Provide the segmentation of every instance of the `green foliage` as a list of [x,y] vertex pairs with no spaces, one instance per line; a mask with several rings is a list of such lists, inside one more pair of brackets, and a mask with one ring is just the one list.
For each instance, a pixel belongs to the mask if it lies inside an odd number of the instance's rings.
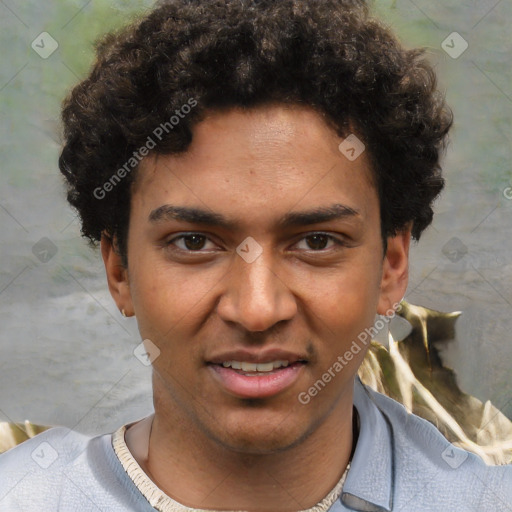
[[62,61],[72,72],[59,76],[52,74],[50,67],[45,69],[43,83],[59,103],[68,88],[80,79],[84,78],[94,61],[94,43],[108,32],[117,30],[131,21],[146,10],[144,3],[127,0],[96,0],[87,5],[83,12],[76,14],[76,7],[68,7],[57,10],[54,17],[45,29],[51,34],[61,32],[61,38],[59,42]]

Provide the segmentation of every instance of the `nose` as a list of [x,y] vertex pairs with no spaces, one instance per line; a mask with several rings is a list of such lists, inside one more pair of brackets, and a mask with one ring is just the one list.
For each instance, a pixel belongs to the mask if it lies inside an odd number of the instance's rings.
[[297,311],[297,305],[293,293],[284,281],[284,276],[280,276],[276,265],[273,265],[271,252],[265,251],[254,261],[250,264],[236,254],[236,260],[227,278],[227,283],[217,307],[218,314],[225,322],[233,322],[241,326],[248,331],[257,332],[266,331],[279,322],[293,318]]

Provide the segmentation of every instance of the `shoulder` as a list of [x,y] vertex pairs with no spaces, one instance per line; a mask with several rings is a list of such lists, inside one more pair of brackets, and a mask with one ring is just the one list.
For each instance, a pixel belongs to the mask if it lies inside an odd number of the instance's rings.
[[[92,438],[69,429],[62,427],[56,427],[39,434],[34,437],[23,442],[15,447],[0,455],[0,469],[4,474],[7,470],[10,474],[26,471],[31,467],[44,469],[51,473],[71,462],[85,449]],[[5,486],[5,482],[3,478],[0,482],[0,490]]]
[[58,427],[46,431],[28,440],[0,455],[0,511],[73,510],[84,512],[102,510],[147,510],[136,488],[131,485],[111,446],[111,434],[92,437],[64,428]]
[[73,463],[86,448],[90,440],[89,437],[66,428],[59,427],[50,429],[24,442],[0,455],[0,507],[0,511],[7,510],[15,510],[22,509],[30,499],[30,495],[38,495],[40,502],[47,507],[53,505],[53,497],[58,497],[65,473],[64,468]]
[[[408,413],[404,406],[390,398],[366,387],[371,399],[386,418],[390,428],[393,444],[393,454],[395,474],[395,485],[398,494],[410,492],[412,482],[419,482],[418,492],[421,487],[421,501],[440,504],[452,510],[507,510],[512,500],[512,465],[489,466],[477,455],[453,445],[429,422],[413,414]],[[471,507],[464,508],[464,504],[471,504]],[[478,453],[478,445],[474,449]]]

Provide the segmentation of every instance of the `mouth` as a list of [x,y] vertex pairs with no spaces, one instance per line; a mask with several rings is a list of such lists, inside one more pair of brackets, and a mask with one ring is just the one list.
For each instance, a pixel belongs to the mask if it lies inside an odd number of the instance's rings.
[[249,361],[242,359],[229,359],[218,362],[210,362],[208,366],[216,382],[228,393],[239,398],[268,398],[280,394],[290,387],[297,381],[308,361],[293,356],[289,358],[263,360],[259,362]]
[[230,368],[237,371],[242,374],[249,376],[259,376],[266,375],[276,370],[288,367],[290,363],[286,360],[277,360],[264,363],[256,363],[241,361],[236,361],[226,361],[221,364],[225,368]]

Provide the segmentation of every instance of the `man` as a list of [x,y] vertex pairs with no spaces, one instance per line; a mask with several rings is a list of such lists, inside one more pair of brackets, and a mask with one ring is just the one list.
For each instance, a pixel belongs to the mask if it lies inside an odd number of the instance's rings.
[[215,0],[172,0],[163,2],[140,22],[102,41],[91,75],[76,87],[64,104],[65,144],[59,164],[69,186],[68,199],[81,215],[83,235],[100,243],[110,291],[123,316],[135,316],[153,369],[154,415],[94,439],[60,428],[49,430],[0,456],[0,510],[92,510],[405,511],[512,511],[512,467],[487,467],[478,457],[450,445],[430,423],[408,414],[402,406],[362,385],[355,375],[369,345],[367,333],[377,314],[392,316],[407,289],[409,238],[417,239],[432,220],[431,204],[443,187],[439,160],[452,117],[436,90],[434,73],[419,51],[405,51],[388,31],[370,17],[364,2],[353,0]]

